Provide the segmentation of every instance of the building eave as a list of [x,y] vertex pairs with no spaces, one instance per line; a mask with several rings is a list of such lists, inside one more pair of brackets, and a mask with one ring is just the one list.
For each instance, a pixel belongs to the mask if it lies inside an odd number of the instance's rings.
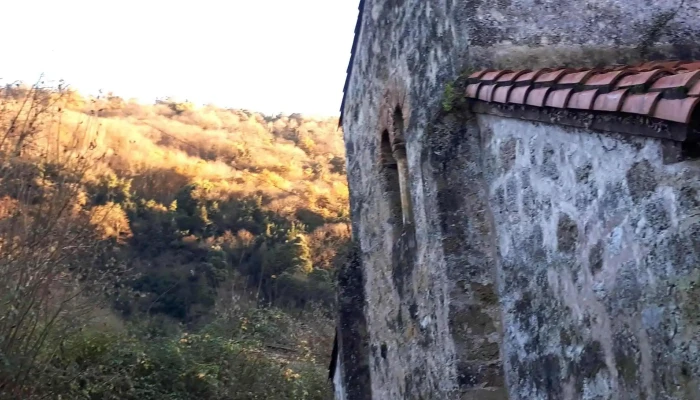
[[343,89],[343,95],[340,108],[339,127],[341,127],[342,123],[347,92],[352,73],[353,68],[353,64],[359,39],[362,23],[365,0],[360,0],[358,8],[358,16],[354,32],[354,37],[352,45],[350,58],[346,72],[346,77]]

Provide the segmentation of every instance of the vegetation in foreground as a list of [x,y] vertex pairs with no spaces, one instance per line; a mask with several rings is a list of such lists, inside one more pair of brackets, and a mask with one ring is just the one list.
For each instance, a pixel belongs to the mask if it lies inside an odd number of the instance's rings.
[[0,399],[331,399],[325,370],[332,345],[335,270],[349,239],[347,196],[342,140],[335,119],[313,120],[297,115],[271,117],[245,111],[203,107],[167,100],[146,106],[112,96],[85,98],[67,88],[9,85],[0,90]]

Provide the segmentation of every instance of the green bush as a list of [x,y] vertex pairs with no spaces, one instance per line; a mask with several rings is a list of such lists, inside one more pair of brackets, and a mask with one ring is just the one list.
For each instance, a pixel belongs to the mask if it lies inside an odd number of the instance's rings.
[[152,338],[147,341],[133,335],[93,332],[83,334],[73,338],[65,344],[63,350],[43,372],[37,392],[38,397],[48,395],[52,398],[83,400],[111,399],[134,400],[181,400],[198,398],[215,400],[256,399],[300,399],[319,400],[332,398],[329,385],[325,378],[323,367],[306,363],[296,364],[272,360],[261,348],[250,343],[208,334],[183,334],[178,337]]

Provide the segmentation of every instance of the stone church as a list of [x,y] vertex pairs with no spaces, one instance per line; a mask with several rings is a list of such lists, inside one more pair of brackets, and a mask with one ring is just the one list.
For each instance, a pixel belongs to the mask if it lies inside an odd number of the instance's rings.
[[330,372],[337,399],[588,400],[700,400],[700,60],[700,0],[362,0],[360,6],[340,112],[346,147],[354,244],[339,275],[337,340]]

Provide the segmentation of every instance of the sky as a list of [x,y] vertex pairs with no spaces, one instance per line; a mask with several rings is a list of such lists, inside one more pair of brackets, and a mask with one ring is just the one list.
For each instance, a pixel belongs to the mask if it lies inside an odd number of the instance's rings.
[[209,103],[224,107],[241,108],[273,114],[298,112],[310,115],[338,115],[357,14],[358,0],[118,0],[6,0],[1,2],[0,37],[4,37],[0,62],[0,84],[18,80],[33,82],[43,73],[48,81],[62,80],[83,93],[111,92],[126,99],[133,98],[146,103],[168,96],[201,104]]

